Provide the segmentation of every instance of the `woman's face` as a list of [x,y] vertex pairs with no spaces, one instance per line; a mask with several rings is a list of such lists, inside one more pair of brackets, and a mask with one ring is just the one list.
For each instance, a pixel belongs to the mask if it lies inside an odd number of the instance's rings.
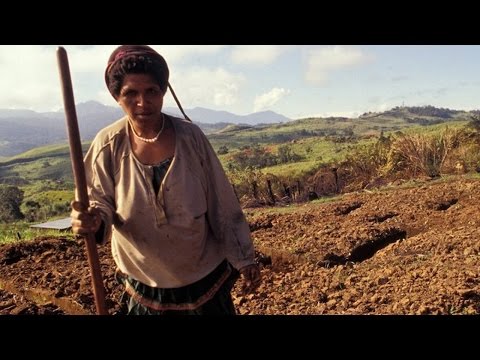
[[147,74],[126,74],[117,101],[124,111],[131,119],[140,123],[144,123],[158,120],[161,116],[161,112],[163,105],[163,100],[164,94],[159,85],[151,75]]

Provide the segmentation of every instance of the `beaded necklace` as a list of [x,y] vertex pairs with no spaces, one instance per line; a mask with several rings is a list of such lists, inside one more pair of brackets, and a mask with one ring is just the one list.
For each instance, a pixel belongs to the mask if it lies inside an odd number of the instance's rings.
[[135,137],[144,142],[149,143],[153,143],[157,141],[159,137],[162,133],[164,129],[165,125],[165,119],[163,113],[162,116],[162,126],[160,130],[155,137],[151,138],[146,138],[142,137],[137,134],[133,125],[130,119],[129,120],[130,125],[132,129],[132,131]]

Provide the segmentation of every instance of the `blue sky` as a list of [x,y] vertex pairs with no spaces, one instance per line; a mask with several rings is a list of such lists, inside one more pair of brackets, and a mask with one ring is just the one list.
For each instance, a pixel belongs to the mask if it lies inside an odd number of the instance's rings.
[[[399,105],[412,106],[430,105],[461,110],[480,109],[480,45],[382,45],[356,46],[337,45],[254,45],[250,46],[218,45],[150,45],[165,57],[170,69],[170,81],[184,108],[202,107],[244,115],[259,111],[271,110],[294,119],[312,116],[344,116],[355,117],[365,112],[383,111]],[[63,107],[55,51],[58,45],[1,45],[0,50],[0,109],[29,109],[41,112],[58,110]],[[117,105],[106,89],[103,74],[108,57],[117,45],[63,45],[68,53],[76,103],[94,100],[112,106]],[[175,106],[172,96],[167,93],[164,106]]]

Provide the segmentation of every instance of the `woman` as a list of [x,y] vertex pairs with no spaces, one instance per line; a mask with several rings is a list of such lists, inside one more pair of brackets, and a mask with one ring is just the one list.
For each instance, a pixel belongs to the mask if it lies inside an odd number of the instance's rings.
[[[123,45],[114,50],[109,59],[105,74],[105,79],[108,89],[125,113],[125,117],[101,130],[94,139],[85,158],[85,166],[91,207],[85,212],[77,201],[72,203],[72,226],[74,233],[83,234],[94,231],[99,241],[111,240],[113,257],[117,265],[117,278],[126,288],[121,302],[126,305],[127,314],[236,314],[230,291],[240,272],[244,280],[243,288],[246,293],[252,292],[260,284],[260,271],[254,260],[254,251],[248,225],[233,190],[213,149],[202,131],[191,122],[162,113],[163,99],[168,87],[169,69],[163,57],[149,46]],[[171,87],[172,94],[183,112]]]

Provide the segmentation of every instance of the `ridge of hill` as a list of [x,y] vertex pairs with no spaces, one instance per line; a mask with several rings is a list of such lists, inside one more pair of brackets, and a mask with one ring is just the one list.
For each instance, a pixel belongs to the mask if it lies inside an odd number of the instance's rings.
[[[254,126],[243,124],[218,124],[220,128],[215,130],[212,123],[210,128],[212,132],[207,135],[215,150],[221,149],[230,153],[236,149],[257,144],[266,146],[296,143],[301,147],[304,142],[310,150],[309,157],[327,159],[325,148],[321,154],[316,154],[316,148],[323,140],[342,139],[365,139],[378,136],[382,133],[394,132],[411,128],[426,129],[435,127],[431,125],[456,124],[466,123],[477,113],[427,107],[422,108],[395,108],[382,113],[367,113],[357,118],[332,117],[326,118],[306,118],[283,123],[258,125]],[[68,143],[64,140],[54,145],[49,145],[34,148],[28,151],[0,161],[0,182],[15,185],[25,184],[25,182],[46,179],[68,181],[72,181],[71,165],[69,159]],[[83,146],[84,151],[88,149],[89,142],[85,141]],[[303,166],[309,166],[306,162]]]
[[[0,109],[0,156],[7,157],[16,155],[39,146],[60,143],[67,140],[67,134],[63,109],[56,112],[48,112],[40,113],[30,110],[14,109]],[[273,123],[289,121],[287,117],[270,111],[266,112],[260,112],[242,116],[222,111],[217,111],[204,108],[185,109],[187,114],[206,134],[217,131],[232,123],[246,123],[252,125],[263,123]],[[123,116],[122,110],[118,107],[107,106],[95,101],[89,101],[75,105],[81,138],[85,141],[92,140],[99,130]],[[177,108],[164,108],[165,113],[184,118]]]

